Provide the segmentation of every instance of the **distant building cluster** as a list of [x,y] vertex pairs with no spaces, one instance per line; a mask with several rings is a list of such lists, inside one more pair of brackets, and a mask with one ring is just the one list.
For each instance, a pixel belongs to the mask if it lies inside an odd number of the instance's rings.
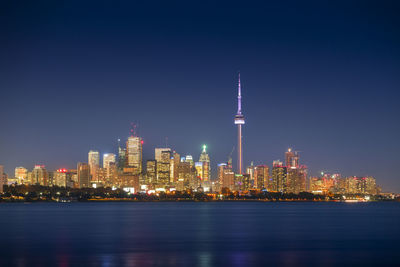
[[8,178],[0,164],[0,191],[4,184],[23,184],[77,188],[103,187],[122,188],[128,192],[135,193],[139,192],[152,193],[163,191],[181,191],[189,189],[200,192],[220,192],[224,191],[245,192],[251,190],[266,190],[264,191],[298,194],[302,192],[310,192],[316,194],[378,194],[380,190],[373,177],[343,177],[339,174],[327,174],[322,173],[320,177],[309,177],[307,167],[300,164],[299,153],[289,149],[285,154],[285,163],[278,160],[273,161],[272,168],[266,165],[251,165],[244,169],[243,165],[242,128],[245,123],[245,118],[242,112],[242,99],[240,77],[239,73],[237,113],[234,117],[234,123],[238,129],[237,152],[237,167],[235,172],[230,154],[228,162],[218,164],[217,175],[216,179],[212,179],[210,160],[206,145],[204,145],[196,163],[192,155],[182,156],[170,148],[155,148],[154,159],[147,160],[143,167],[143,139],[136,134],[135,124],[126,142],[122,147],[118,138],[118,154],[110,153],[103,154],[102,163],[99,151],[91,150],[88,154],[88,161],[78,163],[76,169],[59,169],[55,171],[48,171],[44,165],[35,165],[32,171],[22,167],[16,167],[14,178]]
[[[7,179],[9,184],[19,184],[66,187],[75,188],[103,187],[122,188],[132,193],[141,192],[150,192],[170,190],[184,190],[189,189],[210,191],[212,186],[211,177],[210,158],[208,154],[206,145],[204,145],[199,157],[198,161],[195,162],[192,155],[182,156],[170,148],[155,148],[154,159],[147,160],[144,168],[143,163],[142,152],[143,142],[141,137],[131,135],[127,140],[125,147],[119,146],[117,155],[113,153],[106,153],[102,155],[102,166],[101,161],[100,152],[91,149],[88,154],[88,162],[79,162],[76,169],[59,169],[55,171],[48,171],[44,165],[35,165],[32,171],[22,167],[15,168],[15,177]],[[7,183],[5,174],[4,179],[3,184]]]
[[375,177],[343,177],[339,174],[322,173],[317,177],[309,177],[307,167],[300,164],[300,157],[298,153],[289,148],[285,155],[285,163],[278,160],[273,161],[272,168],[266,165],[251,165],[246,168],[246,174],[241,174],[234,171],[231,158],[225,163],[217,164],[217,176],[213,180],[211,176],[210,158],[205,144],[196,162],[191,154],[183,156],[169,148],[154,148],[154,159],[147,160],[144,167],[142,157],[143,143],[142,138],[137,136],[129,136],[124,147],[118,146],[118,154],[106,153],[100,157],[99,151],[91,150],[88,154],[88,162],[78,162],[76,169],[59,169],[55,171],[48,171],[44,165],[35,165],[32,170],[22,167],[15,168],[14,178],[7,178],[3,170],[3,166],[0,166],[1,184],[19,184],[51,186],[78,188],[100,187],[121,188],[132,193],[142,192],[151,194],[161,191],[180,191],[189,190],[204,192],[221,192],[225,191],[238,192],[246,192],[253,190],[298,194],[302,192],[308,192],[325,195],[332,194],[364,194],[375,195],[380,193],[380,189],[376,184]]

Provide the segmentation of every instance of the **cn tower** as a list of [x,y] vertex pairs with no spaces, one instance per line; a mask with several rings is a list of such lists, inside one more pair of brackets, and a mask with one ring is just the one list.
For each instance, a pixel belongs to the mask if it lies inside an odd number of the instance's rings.
[[236,116],[235,114],[234,122],[238,127],[238,170],[237,168],[238,174],[242,174],[243,168],[243,161],[242,142],[242,125],[245,124],[245,120],[243,114],[242,116],[241,103],[241,87],[240,78],[240,74],[239,72],[238,81],[238,108]]

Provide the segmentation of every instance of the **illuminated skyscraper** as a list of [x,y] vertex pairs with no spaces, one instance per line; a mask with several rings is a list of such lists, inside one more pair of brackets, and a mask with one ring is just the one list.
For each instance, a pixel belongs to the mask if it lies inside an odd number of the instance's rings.
[[107,153],[103,155],[103,167],[104,169],[108,169],[109,168],[111,163],[115,163],[116,161],[116,155],[112,153]]
[[194,169],[190,164],[190,162],[181,162],[177,165],[176,172],[177,172],[176,183],[177,190],[184,190],[190,188],[196,188],[200,185],[199,184],[198,180],[195,174],[196,173]]
[[90,187],[90,174],[89,165],[85,163],[78,163],[77,166],[77,173],[79,188],[86,188]]
[[234,122],[238,127],[238,165],[237,170],[238,174],[242,174],[243,162],[242,142],[242,125],[245,124],[245,120],[243,114],[242,116],[241,101],[241,89],[240,74],[239,72],[238,83],[238,108],[236,116],[235,114]]
[[44,165],[35,165],[35,166],[32,172],[32,179],[31,183],[33,184],[37,184],[45,186],[48,186],[48,173]]
[[177,181],[177,167],[180,162],[180,155],[176,152],[174,151],[172,154],[170,161],[170,182],[174,183],[175,182]]
[[218,178],[220,185],[221,189],[223,188],[227,188],[232,191],[235,190],[235,175],[230,165],[226,163],[220,163],[222,164],[218,164]]
[[155,160],[158,162],[162,161],[161,160],[161,156],[162,152],[166,151],[171,152],[171,148],[155,148]]
[[185,160],[185,162],[189,162],[192,167],[194,166],[194,162],[193,157],[192,155],[186,155]]
[[289,168],[294,167],[298,167],[299,165],[299,156],[297,152],[292,152],[292,150],[290,147],[287,152],[285,152],[286,167],[289,169]]
[[288,191],[287,190],[286,186],[287,182],[287,170],[286,166],[284,166],[282,162],[278,160],[274,161],[273,162],[272,175],[271,179],[272,179],[271,183],[269,187],[271,191],[284,192]]
[[65,169],[59,169],[55,172],[54,173],[53,184],[54,186],[65,187],[70,187],[71,183],[71,179],[70,181],[71,176],[69,172]]
[[165,186],[169,184],[170,182],[170,171],[171,155],[171,151],[169,150],[165,150],[161,152],[159,161],[158,159],[157,162],[157,182],[158,182],[160,186]]
[[291,148],[290,147],[286,153],[285,151],[285,156],[287,171],[287,187],[286,189],[288,193],[293,193],[297,194],[301,192],[305,192],[306,190],[306,186],[307,168],[304,166],[300,166],[299,161],[299,155],[297,151],[293,153]]
[[156,160],[147,160],[146,167],[146,184],[155,183],[157,180],[157,167]]
[[106,179],[109,183],[111,181],[113,177],[111,176],[115,175],[116,163],[116,155],[112,153],[107,153],[103,155],[103,169],[105,169],[106,177],[105,181]]
[[98,151],[90,150],[88,154],[88,163],[90,170],[91,180],[93,181],[97,181],[98,177],[97,177],[99,166],[100,168],[100,155]]
[[134,136],[130,136],[127,141],[126,144],[126,167],[131,168],[133,168],[135,174],[141,173],[142,171],[142,146],[143,142],[141,137]]
[[254,176],[255,185],[254,183],[255,188],[260,189],[267,188],[269,184],[268,182],[269,178],[269,167],[265,165],[259,165],[255,167]]
[[256,183],[254,179],[255,179],[255,171],[256,165],[255,167],[253,162],[252,160],[250,167],[249,165],[246,169],[246,174],[248,174],[250,178],[250,182],[252,187],[255,187],[255,183]]
[[301,192],[305,192],[306,190],[306,184],[307,170],[305,166],[296,167],[292,166],[293,167],[287,168],[287,192],[290,193],[298,194]]
[[26,168],[22,167],[16,167],[15,170],[15,179],[17,179],[17,183],[19,184],[23,184],[27,182],[28,182],[27,179],[28,170]]
[[122,172],[124,167],[126,166],[126,148],[121,147],[120,144],[120,139],[118,139],[118,165],[117,163],[118,170]]
[[210,179],[211,168],[210,167],[210,160],[209,156],[206,151],[207,146],[205,145],[203,145],[203,149],[199,159],[199,162],[203,163],[201,164],[202,166],[201,173],[199,174],[203,182],[208,182]]

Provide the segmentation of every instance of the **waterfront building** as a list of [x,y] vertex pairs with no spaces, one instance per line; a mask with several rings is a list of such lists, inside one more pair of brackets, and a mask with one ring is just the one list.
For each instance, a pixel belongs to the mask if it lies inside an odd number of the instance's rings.
[[95,181],[94,182],[98,180],[98,170],[100,167],[100,155],[98,151],[90,150],[88,154],[88,164],[90,169],[91,181]]
[[235,189],[235,175],[230,164],[224,163],[220,163],[222,164],[218,164],[218,178],[220,185],[221,189],[223,188],[227,188],[231,191],[234,191]]
[[71,175],[70,174],[67,170],[63,168],[64,169],[59,169],[54,172],[53,184],[54,186],[63,187],[72,187],[71,179]]
[[157,164],[156,160],[147,160],[146,165],[146,180],[145,184],[149,184],[156,183],[157,181]]
[[49,175],[48,177],[48,173],[44,165],[35,165],[33,171],[32,169],[31,184],[38,184],[43,186],[47,186],[49,185],[48,181]]
[[15,170],[15,179],[17,180],[17,184],[21,184],[28,183],[28,179],[27,181],[28,175],[28,170],[26,168],[22,167],[16,167]]
[[134,168],[132,173],[137,174],[141,173],[142,171],[142,148],[143,142],[141,137],[135,136],[130,136],[127,141],[126,144],[126,167],[130,168]]
[[129,190],[131,193],[132,191],[135,193],[140,191],[139,176],[139,174],[135,174],[128,172],[126,173],[120,173],[118,174],[118,178],[119,182],[118,187]]
[[350,177],[346,178],[346,193],[349,194],[369,194],[374,195],[379,193],[378,187],[376,185],[376,180],[372,177],[357,177],[353,176],[355,177]]
[[103,155],[103,169],[107,170],[106,171],[106,175],[105,180],[106,180],[108,184],[110,184],[114,177],[116,170],[116,155],[112,153],[107,153]]
[[270,190],[272,191],[285,193],[287,190],[286,186],[287,182],[287,170],[286,166],[284,166],[282,162],[278,160],[274,160],[276,161],[273,161],[273,165],[271,179]]
[[249,174],[250,178],[251,187],[253,188],[257,187],[254,185],[256,184],[255,179],[255,170],[256,166],[255,168],[254,164],[252,160],[250,167],[249,165],[246,169],[246,174]]
[[250,176],[247,174],[235,174],[235,190],[240,191],[246,191],[250,189]]
[[199,175],[203,182],[209,182],[210,180],[211,169],[210,166],[210,160],[209,156],[206,151],[206,145],[203,145],[203,149],[199,159],[199,161],[201,164],[201,169],[198,170],[200,171]]
[[254,186],[256,189],[260,189],[268,188],[269,183],[269,167],[265,165],[259,165],[255,167],[254,172],[254,182],[255,180]]
[[305,166],[297,167],[291,166],[293,167],[287,168],[287,193],[291,193],[298,194],[301,192],[305,192],[306,190],[306,185],[307,169]]
[[177,180],[177,167],[180,162],[180,154],[174,151],[172,154],[170,161],[170,181],[171,183],[175,183]]
[[159,186],[163,187],[167,186],[170,182],[170,167],[171,152],[170,148],[169,150],[161,150],[159,156],[156,154],[159,160],[156,159],[157,165],[157,182]]
[[90,169],[88,164],[84,163],[78,163],[77,166],[77,172],[78,182],[79,188],[86,188],[90,187]]
[[190,164],[190,162],[181,162],[177,165],[176,172],[176,182],[177,190],[181,190],[180,191],[191,188],[197,188],[199,185],[199,183],[195,181],[197,180],[196,173],[193,168]]

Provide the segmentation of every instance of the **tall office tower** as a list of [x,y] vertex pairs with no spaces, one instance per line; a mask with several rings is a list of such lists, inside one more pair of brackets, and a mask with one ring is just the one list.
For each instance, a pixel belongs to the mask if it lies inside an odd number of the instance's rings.
[[70,176],[70,185],[68,185],[72,188],[79,188],[78,178],[77,173],[77,169],[71,169],[69,170]]
[[250,178],[251,187],[255,187],[255,179],[254,181],[255,177],[254,175],[255,173],[255,167],[253,162],[252,160],[250,167],[249,165],[246,169],[246,174],[248,174]]
[[54,180],[53,184],[54,186],[65,187],[71,187],[71,176],[69,172],[65,169],[58,169],[55,173],[54,171],[54,176],[53,180]]
[[162,152],[171,152],[171,148],[155,148],[155,159],[158,163],[159,162],[161,161],[161,156]]
[[257,189],[261,189],[268,188],[269,184],[269,167],[265,165],[257,165],[255,169],[254,174],[255,188]]
[[235,189],[235,175],[230,165],[226,163],[220,163],[222,164],[218,164],[218,178],[220,185],[221,189],[223,188],[227,188],[232,191],[236,190]]
[[90,187],[90,169],[88,164],[87,163],[79,162],[77,168],[76,167],[78,174],[78,180],[79,188],[85,188]]
[[380,193],[377,184],[376,186],[376,182],[375,178],[371,177],[364,177],[363,180],[365,185],[364,186],[364,193],[366,194],[370,194],[375,195]]
[[361,193],[361,190],[359,184],[359,180],[358,178],[354,176],[355,177],[347,177],[346,180],[346,193],[351,194]]
[[304,166],[300,166],[299,161],[299,156],[298,152],[292,152],[291,148],[290,147],[286,153],[285,151],[285,156],[287,171],[287,192],[289,193],[293,193],[298,194],[298,193],[306,191],[306,186],[307,168]]
[[88,164],[90,169],[91,181],[97,181],[98,179],[98,170],[100,166],[100,155],[98,151],[90,150],[88,154]]
[[301,192],[305,192],[306,190],[306,184],[307,168],[304,166],[297,167],[291,166],[293,167],[287,168],[287,192],[290,193],[298,194]]
[[244,115],[242,115],[241,102],[241,89],[240,74],[239,72],[238,83],[238,108],[236,116],[235,114],[234,122],[238,127],[238,166],[237,170],[238,174],[242,174],[243,162],[242,142],[242,125],[246,123],[245,122]]
[[15,179],[16,179],[18,184],[23,184],[27,182],[28,182],[27,179],[28,170],[26,168],[22,167],[16,167],[15,170]]
[[189,162],[192,167],[194,167],[194,161],[192,155],[186,155],[185,160],[185,162]]
[[3,186],[6,184],[4,170],[4,166],[2,165],[0,165],[0,193],[4,192],[3,191]]
[[197,182],[197,177],[195,177],[195,172],[189,162],[181,162],[177,165],[176,170],[177,171],[176,184],[177,190],[181,191],[187,189],[192,188],[196,188],[200,185]]
[[210,160],[209,156],[206,151],[206,145],[203,145],[203,149],[199,159],[199,162],[203,163],[202,164],[202,172],[200,176],[201,176],[203,182],[207,182],[210,181],[211,168],[210,167]]
[[111,163],[116,163],[116,155],[112,153],[107,153],[103,155],[103,167],[104,169],[108,169],[109,168]]
[[287,189],[286,187],[287,181],[287,167],[283,165],[282,161],[277,160],[273,161],[273,165],[271,178],[272,178],[270,187],[271,191],[281,192],[286,193]]
[[286,167],[289,169],[289,168],[294,167],[299,167],[299,156],[297,150],[296,152],[292,152],[292,150],[290,147],[287,152],[285,152]]
[[157,164],[156,160],[147,160],[146,165],[146,184],[150,184],[158,182],[157,181]]
[[109,183],[112,179],[115,171],[116,161],[116,155],[112,153],[107,153],[103,155],[103,167],[106,171],[106,179]]
[[38,184],[44,186],[48,186],[48,173],[44,165],[35,165],[35,166],[32,172],[32,175],[31,180],[32,178],[31,184]]
[[120,144],[120,139],[118,139],[118,162],[117,167],[119,172],[120,171],[122,172],[124,167],[126,166],[126,148],[121,147]]
[[134,170],[134,174],[138,174],[142,172],[142,148],[143,142],[141,137],[133,136],[129,136],[126,145],[126,166],[129,168],[133,168]]
[[203,162],[195,162],[195,165],[194,165],[196,172],[196,176],[201,180],[203,179],[202,174],[203,176]]
[[169,184],[170,180],[170,167],[171,151],[169,150],[165,150],[161,152],[160,156],[158,161],[157,159],[157,183],[161,186],[166,186]]
[[170,161],[170,182],[173,183],[177,181],[177,167],[180,162],[180,154],[174,151],[172,154]]

